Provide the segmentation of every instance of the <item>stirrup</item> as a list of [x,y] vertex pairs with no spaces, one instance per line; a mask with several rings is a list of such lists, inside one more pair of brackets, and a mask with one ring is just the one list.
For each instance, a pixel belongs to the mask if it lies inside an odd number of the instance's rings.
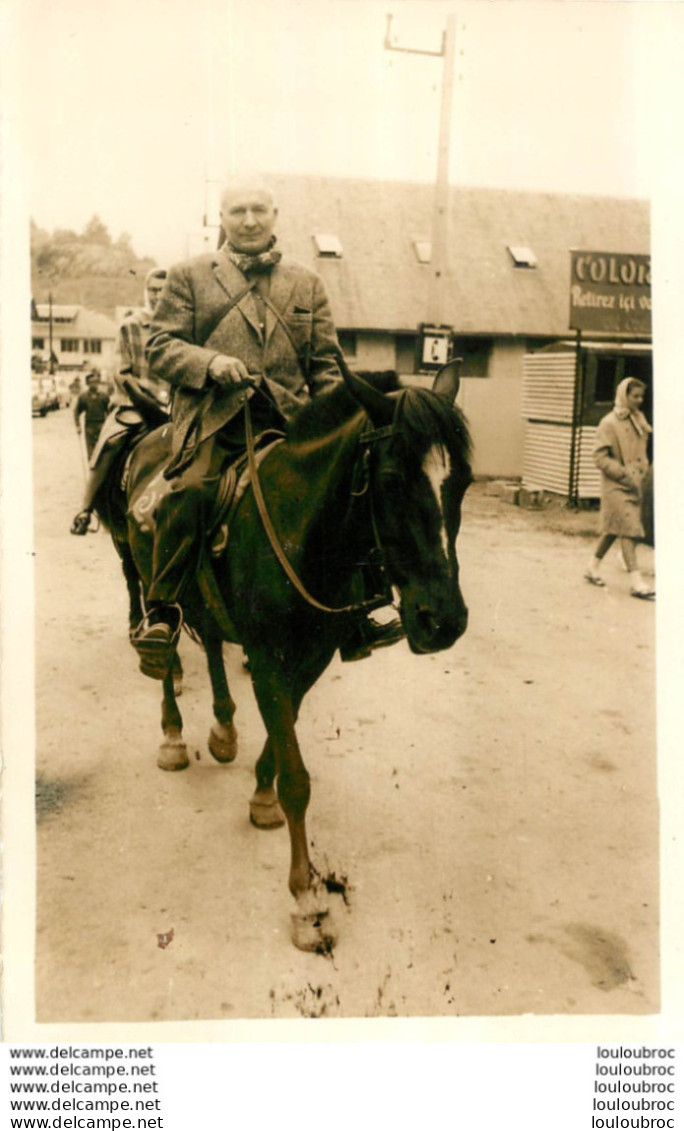
[[163,680],[171,670],[183,622],[183,614],[179,604],[164,606],[164,611],[173,612],[176,623],[175,629],[163,619],[150,623],[151,616],[159,610],[147,612],[138,626],[130,635],[130,642],[138,654],[140,670],[144,675],[157,680]]
[[91,516],[91,511],[87,510],[83,510],[74,517],[70,530],[70,534],[81,536],[87,534],[90,526]]
[[348,638],[340,647],[340,656],[343,662],[353,662],[370,656],[373,650],[390,646],[404,639],[406,635],[401,619],[397,618],[386,624],[381,624],[369,617],[365,620],[356,623]]

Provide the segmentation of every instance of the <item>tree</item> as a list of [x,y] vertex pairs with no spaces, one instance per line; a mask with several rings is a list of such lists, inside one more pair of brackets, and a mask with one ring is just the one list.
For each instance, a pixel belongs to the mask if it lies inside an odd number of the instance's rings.
[[111,237],[106,226],[98,216],[94,214],[84,229],[81,239],[85,243],[97,244],[108,247],[111,246]]
[[129,234],[124,232],[114,241],[103,221],[95,213],[81,233],[59,228],[50,233],[31,221],[31,274],[32,292],[37,302],[45,302],[51,292],[56,303],[82,304],[112,315],[117,306],[139,303],[143,280],[148,270],[155,266],[154,260],[146,257],[141,259],[136,254]]

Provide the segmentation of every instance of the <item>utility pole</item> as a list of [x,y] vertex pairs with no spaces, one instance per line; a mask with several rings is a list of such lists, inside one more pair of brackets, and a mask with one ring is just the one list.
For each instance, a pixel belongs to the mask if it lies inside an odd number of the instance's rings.
[[53,376],[55,371],[54,366],[53,337],[53,300],[52,289],[49,292],[49,373]]
[[449,157],[454,78],[454,64],[456,29],[456,15],[452,13],[447,16],[446,27],[442,35],[441,51],[433,51],[393,45],[390,38],[392,17],[388,15],[384,46],[388,50],[439,57],[443,58],[437,170],[433,209],[430,271],[426,315],[426,322],[439,328],[443,323],[448,240],[449,172]]

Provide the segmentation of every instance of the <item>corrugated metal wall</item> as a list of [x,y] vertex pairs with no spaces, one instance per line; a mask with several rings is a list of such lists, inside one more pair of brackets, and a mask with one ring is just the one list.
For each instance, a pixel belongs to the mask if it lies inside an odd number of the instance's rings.
[[[570,425],[547,423],[536,421],[527,421],[525,429],[525,440],[522,482],[524,486],[540,488],[563,495],[568,495],[572,430]],[[576,457],[579,465],[578,486],[578,497],[582,499],[598,498],[600,493],[600,474],[594,465],[592,455],[596,428],[586,426],[578,429]]]
[[522,414],[525,419],[572,424],[573,402],[575,376],[575,354],[571,352],[526,354],[524,360]]
[[[572,439],[572,426],[576,360],[574,351],[527,353],[524,360],[522,403],[522,414],[526,421],[522,480],[524,486],[540,488],[568,496]],[[593,462],[592,454],[596,427],[583,426],[577,430],[576,447],[578,497],[582,499],[597,498],[600,493],[600,475]]]

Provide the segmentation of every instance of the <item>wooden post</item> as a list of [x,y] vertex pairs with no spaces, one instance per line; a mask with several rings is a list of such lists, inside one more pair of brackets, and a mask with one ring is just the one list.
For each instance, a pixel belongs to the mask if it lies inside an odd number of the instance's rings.
[[49,293],[49,373],[53,376],[55,371],[54,366],[53,339],[53,301],[52,290]]
[[438,326],[444,323],[444,310],[449,231],[449,160],[454,78],[454,64],[456,29],[456,16],[449,13],[443,37],[443,64],[439,132],[437,173],[433,208],[430,279],[426,317],[428,323]]
[[568,493],[568,501],[571,506],[576,507],[578,503],[579,466],[577,433],[582,411],[582,395],[583,391],[581,348],[582,333],[578,328],[576,341],[575,379],[573,393],[570,457]]
[[447,16],[446,27],[443,32],[441,51],[434,51],[400,46],[392,42],[391,32],[392,16],[388,15],[384,45],[386,50],[439,57],[443,58],[438,150],[438,162],[433,205],[430,273],[428,287],[426,317],[425,325],[443,326],[448,238],[449,186],[449,159],[454,77],[454,65],[456,30],[456,15],[452,13]]

